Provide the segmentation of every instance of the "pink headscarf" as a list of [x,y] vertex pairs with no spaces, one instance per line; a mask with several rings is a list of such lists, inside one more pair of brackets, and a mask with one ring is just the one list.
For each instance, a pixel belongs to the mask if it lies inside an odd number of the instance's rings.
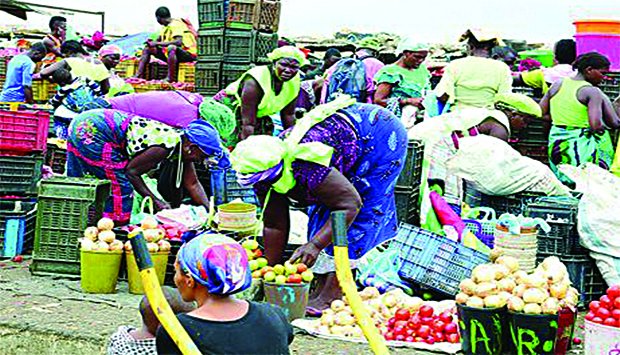
[[98,53],[100,58],[110,55],[118,54],[119,56],[123,54],[121,48],[115,45],[105,45],[100,49]]

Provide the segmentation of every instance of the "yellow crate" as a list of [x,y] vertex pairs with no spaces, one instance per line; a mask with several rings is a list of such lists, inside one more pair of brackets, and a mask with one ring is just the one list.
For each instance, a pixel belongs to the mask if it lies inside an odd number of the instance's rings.
[[189,83],[194,83],[195,79],[195,67],[194,63],[180,63],[179,66],[177,80],[178,82]]
[[128,78],[132,77],[137,73],[138,65],[139,64],[138,60],[127,60],[119,63],[115,69],[115,73],[121,77],[124,78]]
[[33,82],[32,86],[33,96],[33,100],[37,102],[41,102],[48,101],[56,94],[57,89],[57,85],[49,82],[45,80],[37,80]]

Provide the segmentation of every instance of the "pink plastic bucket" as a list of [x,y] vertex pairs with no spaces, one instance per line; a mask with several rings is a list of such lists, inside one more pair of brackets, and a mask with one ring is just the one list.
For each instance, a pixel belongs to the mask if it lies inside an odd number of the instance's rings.
[[578,55],[589,52],[597,52],[606,56],[611,62],[610,70],[620,70],[620,34],[581,33],[575,35],[577,52]]

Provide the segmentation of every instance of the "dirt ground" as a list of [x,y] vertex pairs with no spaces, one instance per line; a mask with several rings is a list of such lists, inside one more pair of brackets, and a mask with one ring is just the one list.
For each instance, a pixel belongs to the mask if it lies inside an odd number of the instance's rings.
[[[128,294],[126,282],[119,283],[117,294],[107,295],[89,295],[81,293],[79,281],[60,278],[30,276],[27,263],[0,262],[0,347],[2,355],[59,354],[67,355],[78,354],[104,354],[108,337],[121,325],[129,325],[140,326],[140,317],[137,307],[141,296]],[[321,339],[298,333],[291,347],[291,354],[371,354],[367,345]],[[420,355],[432,353],[407,349],[392,349],[392,353]],[[582,330],[577,326],[577,336],[581,337]],[[581,354],[581,351],[575,351],[570,354]]]

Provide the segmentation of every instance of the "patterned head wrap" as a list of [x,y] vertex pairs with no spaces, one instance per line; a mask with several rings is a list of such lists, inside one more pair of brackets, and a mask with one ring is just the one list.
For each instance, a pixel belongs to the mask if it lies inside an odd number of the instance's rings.
[[406,51],[412,52],[425,51],[429,51],[431,47],[427,44],[421,43],[415,41],[411,38],[405,38],[399,43],[396,51],[396,55],[398,56],[402,54],[402,53]]
[[215,129],[210,123],[199,119],[193,121],[185,128],[184,133],[188,140],[192,143],[196,144],[207,156],[215,158],[218,162],[218,166],[225,168],[230,165],[227,152],[223,147],[220,140],[218,132]]
[[191,276],[196,282],[205,287],[210,294],[219,295],[229,295],[246,290],[252,283],[247,254],[239,243],[228,237],[217,235],[202,235],[191,240],[182,246],[178,253],[178,260],[182,271]]
[[206,120],[208,122],[216,129],[223,140],[229,141],[236,127],[236,120],[233,111],[227,106],[210,98],[205,98],[199,106],[199,113],[202,119]]
[[383,46],[380,40],[374,37],[366,37],[359,41],[356,45],[356,50],[363,49],[368,49],[372,50],[376,52],[380,52],[383,48]]
[[122,55],[122,51],[121,48],[115,45],[105,45],[99,50],[98,54],[100,58],[104,58],[105,56],[118,54],[116,55]]
[[301,66],[306,65],[306,56],[301,50],[296,47],[292,46],[285,46],[276,49],[272,52],[268,54],[268,58],[273,62],[277,61],[284,58],[291,58],[297,60]]
[[495,103],[501,106],[507,107],[521,113],[533,116],[538,118],[542,117],[542,111],[539,105],[534,100],[527,96],[522,94],[514,93],[506,93],[502,94],[495,95]]

